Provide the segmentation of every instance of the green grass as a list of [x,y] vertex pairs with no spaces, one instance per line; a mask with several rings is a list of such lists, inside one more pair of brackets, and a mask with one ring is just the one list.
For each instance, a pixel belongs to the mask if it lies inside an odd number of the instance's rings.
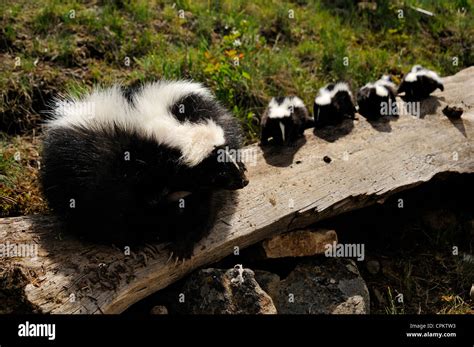
[[387,287],[387,293],[389,304],[389,305],[385,310],[386,314],[396,315],[397,314],[404,314],[403,300],[399,299],[395,294],[392,294],[392,291],[390,287]]
[[7,216],[44,212],[46,207],[40,193],[38,182],[39,156],[39,142],[38,138],[15,136],[17,137],[8,137],[2,134],[0,137],[0,217]]
[[[454,257],[448,253],[440,251],[436,248],[432,248],[421,253],[415,252],[398,255],[399,259],[390,263],[386,263],[385,278],[380,278],[371,282],[369,286],[375,285],[385,295],[386,303],[384,308],[377,307],[374,313],[397,314],[435,313],[444,314],[474,314],[473,302],[469,297],[469,290],[472,284],[474,265],[462,260],[462,256]],[[403,293],[403,301],[397,297],[398,293]]]

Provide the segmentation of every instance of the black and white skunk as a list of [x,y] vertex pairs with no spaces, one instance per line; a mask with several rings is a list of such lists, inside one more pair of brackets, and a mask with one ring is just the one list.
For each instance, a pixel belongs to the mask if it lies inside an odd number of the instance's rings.
[[347,83],[343,82],[341,82],[334,84],[329,84],[319,90],[314,102],[314,117],[315,127],[318,128],[328,125],[336,125],[341,123],[346,118],[354,119],[355,111],[356,111],[354,103],[353,96]]
[[289,96],[287,97],[280,97],[272,98],[268,106],[261,119],[261,145],[267,145],[269,141],[273,144],[280,145],[286,144],[291,145],[303,134],[304,130],[312,126],[313,122],[306,107],[301,99],[295,96]]
[[441,91],[445,90],[441,79],[437,73],[433,71],[426,69],[419,65],[415,65],[408,74],[405,75],[398,89],[398,93],[405,92],[405,95],[408,99],[419,100],[426,98],[434,91],[439,88]]
[[[396,87],[388,75],[384,75],[382,78],[373,83],[368,83],[359,90],[357,95],[358,111],[359,113],[368,119],[376,119],[386,115],[391,115],[398,116],[398,111],[396,108]],[[395,113],[391,111],[395,109]]]
[[51,208],[65,223],[66,228],[93,240],[128,245],[156,239],[171,241],[171,248],[179,258],[190,257],[194,245],[213,225],[215,213],[222,203],[215,200],[216,193],[221,190],[236,190],[246,186],[245,167],[235,156],[235,151],[241,147],[241,128],[236,119],[229,114],[201,84],[184,81],[162,81],[146,85],[134,91],[126,92],[117,86],[103,90],[97,90],[79,99],[59,100],[53,111],[53,119],[47,122],[43,153],[42,180],[43,190]]

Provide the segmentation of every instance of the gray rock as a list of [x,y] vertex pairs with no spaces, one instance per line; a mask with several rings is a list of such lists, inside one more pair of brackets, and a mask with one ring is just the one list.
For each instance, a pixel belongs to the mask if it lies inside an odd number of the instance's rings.
[[267,293],[274,291],[276,287],[279,283],[280,282],[280,278],[281,277],[276,274],[267,271],[259,270],[254,270],[256,280],[262,289]]
[[471,300],[474,300],[474,283],[471,287],[470,292],[470,296]]
[[185,282],[179,292],[179,298],[173,306],[173,311],[178,313],[201,314],[273,314],[277,313],[276,309],[271,298],[260,286],[255,279],[255,275],[253,271],[249,269],[244,269],[241,265],[237,265],[232,269],[226,270],[210,268],[197,271],[192,274]]
[[358,295],[354,295],[354,296],[349,297],[346,301],[337,306],[332,312],[334,314],[363,314],[367,313],[366,311],[364,298],[362,296]]
[[367,314],[370,309],[368,288],[361,277],[354,262],[348,259],[327,258],[325,259],[309,259],[301,263],[283,280],[269,289],[269,293],[272,298],[279,313],[288,314]]

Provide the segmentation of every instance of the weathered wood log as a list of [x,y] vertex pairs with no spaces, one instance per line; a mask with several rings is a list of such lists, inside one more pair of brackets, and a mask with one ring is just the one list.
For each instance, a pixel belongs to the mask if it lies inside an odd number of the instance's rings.
[[[6,312],[13,307],[45,313],[118,313],[143,298],[172,283],[198,267],[214,262],[233,253],[235,247],[244,248],[275,234],[304,227],[326,218],[382,201],[392,194],[428,181],[438,174],[451,172],[462,173],[474,173],[474,66],[444,80],[446,90],[422,102],[420,118],[405,114],[391,121],[369,123],[361,116],[354,122],[346,121],[341,128],[318,131],[308,130],[296,148],[268,150],[264,152],[255,144],[244,149],[247,156],[254,155],[255,165],[247,164],[250,184],[238,194],[235,203],[224,207],[210,235],[198,244],[191,259],[183,263],[167,262],[169,255],[162,245],[147,245],[129,254],[122,249],[83,242],[59,233],[55,219],[49,216],[29,216],[0,219],[0,240],[5,254],[8,245],[15,247],[26,245],[37,247],[35,257],[14,257],[4,254],[0,262],[0,310]],[[450,120],[440,112],[447,104],[464,107],[464,113],[460,120]],[[326,155],[332,159],[329,164],[323,159]],[[5,293],[12,296],[6,299]]]

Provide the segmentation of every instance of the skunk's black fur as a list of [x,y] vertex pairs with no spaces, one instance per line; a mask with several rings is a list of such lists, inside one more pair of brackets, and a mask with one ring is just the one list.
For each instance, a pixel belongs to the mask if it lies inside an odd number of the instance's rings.
[[[368,83],[359,90],[357,94],[357,103],[359,107],[358,112],[367,119],[374,120],[386,115],[398,116],[398,110],[396,104],[396,89],[394,84],[390,80],[389,76],[383,76],[382,78],[374,83]],[[387,114],[382,114],[383,109],[387,110]],[[392,115],[392,110],[394,111]]]
[[354,119],[356,111],[352,94],[349,87],[346,83],[341,82],[336,84],[330,84],[320,89],[314,103],[313,110],[314,124],[315,128],[320,128],[329,125],[339,125],[345,118]]
[[427,98],[433,92],[438,88],[442,91],[444,91],[444,86],[440,78],[436,72],[426,69],[419,65],[414,65],[410,72],[405,75],[398,89],[398,93],[405,92],[405,97],[409,100],[421,100]]
[[300,98],[291,96],[285,97],[276,97],[271,100],[267,108],[261,118],[261,144],[264,145],[270,144],[275,145],[293,145],[298,138],[302,136],[305,129],[312,127],[314,123],[310,116],[306,107]]

